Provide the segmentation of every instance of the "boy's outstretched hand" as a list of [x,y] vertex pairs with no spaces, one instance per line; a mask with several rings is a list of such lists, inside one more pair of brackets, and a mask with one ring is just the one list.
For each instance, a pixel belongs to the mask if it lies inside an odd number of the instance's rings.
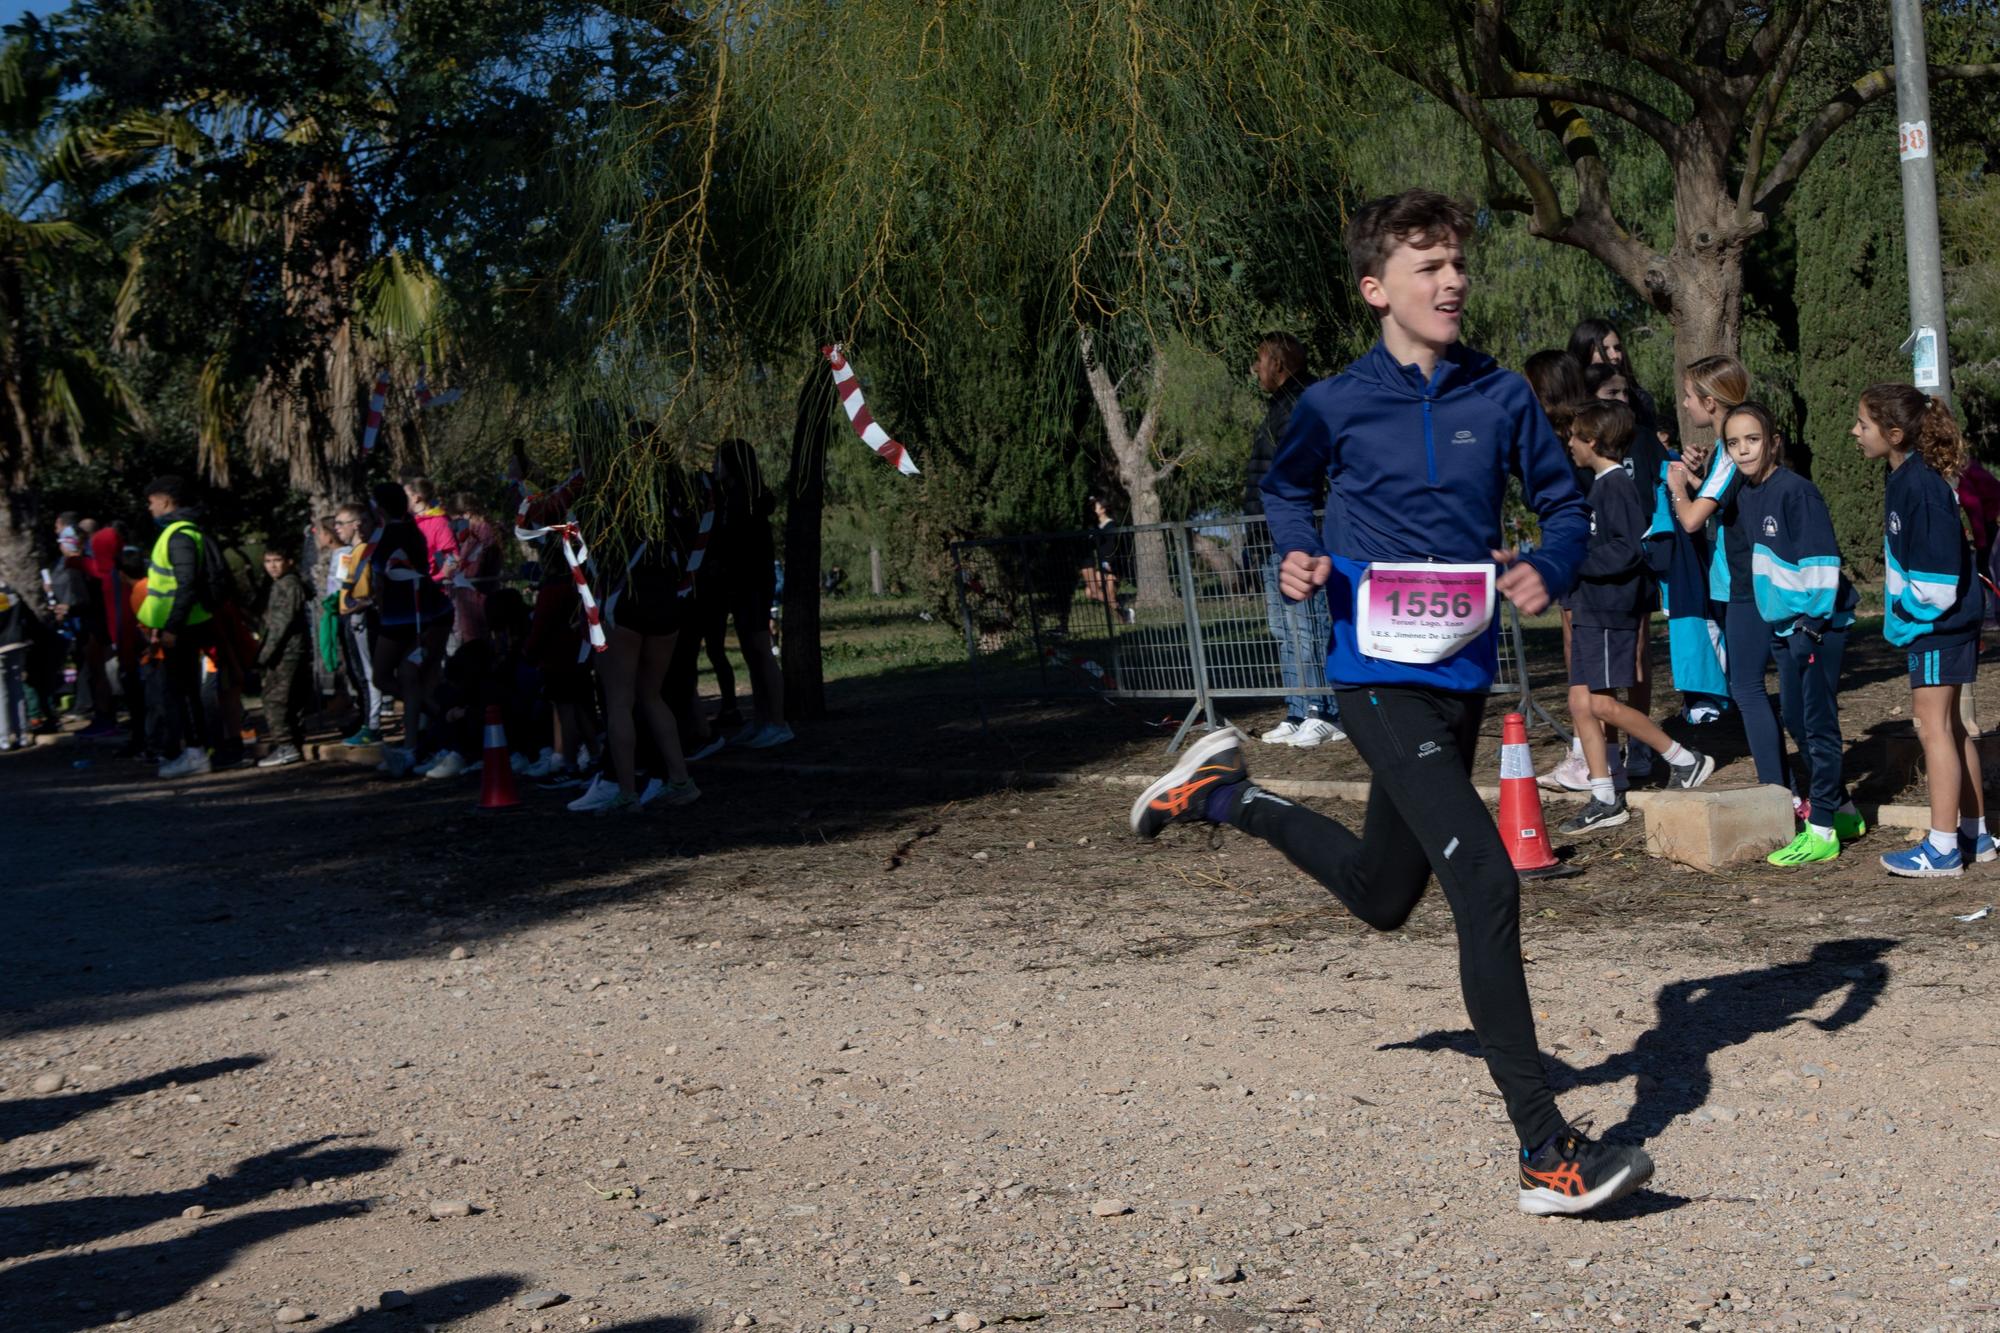
[[1547,608],[1551,599],[1541,575],[1533,565],[1520,561],[1518,550],[1512,549],[1506,551],[1491,550],[1491,557],[1504,568],[1496,582],[1498,592],[1516,605],[1522,613],[1529,615],[1538,614]]
[[1294,602],[1304,601],[1316,590],[1326,585],[1331,574],[1331,559],[1327,555],[1312,556],[1300,551],[1293,551],[1286,554],[1279,568],[1280,590],[1287,599]]

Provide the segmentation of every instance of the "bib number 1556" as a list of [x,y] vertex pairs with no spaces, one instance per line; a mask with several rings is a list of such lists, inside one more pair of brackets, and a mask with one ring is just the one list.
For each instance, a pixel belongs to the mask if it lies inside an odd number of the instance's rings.
[[1384,590],[1383,599],[1391,617],[1427,617],[1440,619],[1467,620],[1474,614],[1474,598],[1469,592],[1410,591]]

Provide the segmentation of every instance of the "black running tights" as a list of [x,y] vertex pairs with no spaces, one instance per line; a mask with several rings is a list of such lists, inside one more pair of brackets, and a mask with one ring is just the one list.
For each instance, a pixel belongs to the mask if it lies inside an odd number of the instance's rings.
[[1277,848],[1367,924],[1386,932],[1404,924],[1435,872],[1454,916],[1464,1003],[1487,1065],[1524,1147],[1535,1147],[1564,1128],[1540,1056],[1521,956],[1519,928],[1519,882],[1490,811],[1475,790],[1471,777],[1485,697],[1410,687],[1379,687],[1339,691],[1341,723],[1372,771],[1373,783],[1360,838],[1334,819],[1252,787],[1237,801],[1230,822]]

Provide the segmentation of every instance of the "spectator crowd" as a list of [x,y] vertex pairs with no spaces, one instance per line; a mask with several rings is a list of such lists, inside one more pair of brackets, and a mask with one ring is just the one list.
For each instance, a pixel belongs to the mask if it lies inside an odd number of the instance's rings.
[[[69,713],[85,721],[80,737],[113,745],[170,781],[248,763],[272,769],[304,762],[312,724],[349,746],[380,746],[382,773],[444,781],[482,769],[489,710],[499,710],[513,770],[547,790],[571,793],[571,811],[605,813],[693,803],[701,795],[688,766],[728,747],[768,749],[791,742],[776,647],[779,576],[772,525],[774,502],[748,442],[728,440],[705,473],[669,469],[654,532],[620,531],[614,517],[586,543],[575,512],[591,495],[584,472],[539,490],[518,442],[507,469],[507,512],[495,515],[476,492],[442,493],[430,477],[410,474],[312,519],[298,539],[269,538],[261,551],[262,578],[207,519],[196,488],[178,476],[156,478],[141,496],[153,529],[66,512],[54,524],[56,558],[33,589],[0,584],[0,752],[26,746]],[[749,680],[745,708],[725,641],[732,621]],[[714,673],[720,706],[711,714],[699,694],[702,658]],[[262,733],[245,710],[246,696],[261,703]]]

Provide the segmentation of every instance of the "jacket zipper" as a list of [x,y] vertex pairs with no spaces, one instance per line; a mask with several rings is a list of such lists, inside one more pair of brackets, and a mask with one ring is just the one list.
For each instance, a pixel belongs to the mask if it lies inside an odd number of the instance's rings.
[[1438,474],[1432,427],[1432,399],[1427,389],[1422,403],[1428,480],[1430,485],[1434,487],[1438,485]]

